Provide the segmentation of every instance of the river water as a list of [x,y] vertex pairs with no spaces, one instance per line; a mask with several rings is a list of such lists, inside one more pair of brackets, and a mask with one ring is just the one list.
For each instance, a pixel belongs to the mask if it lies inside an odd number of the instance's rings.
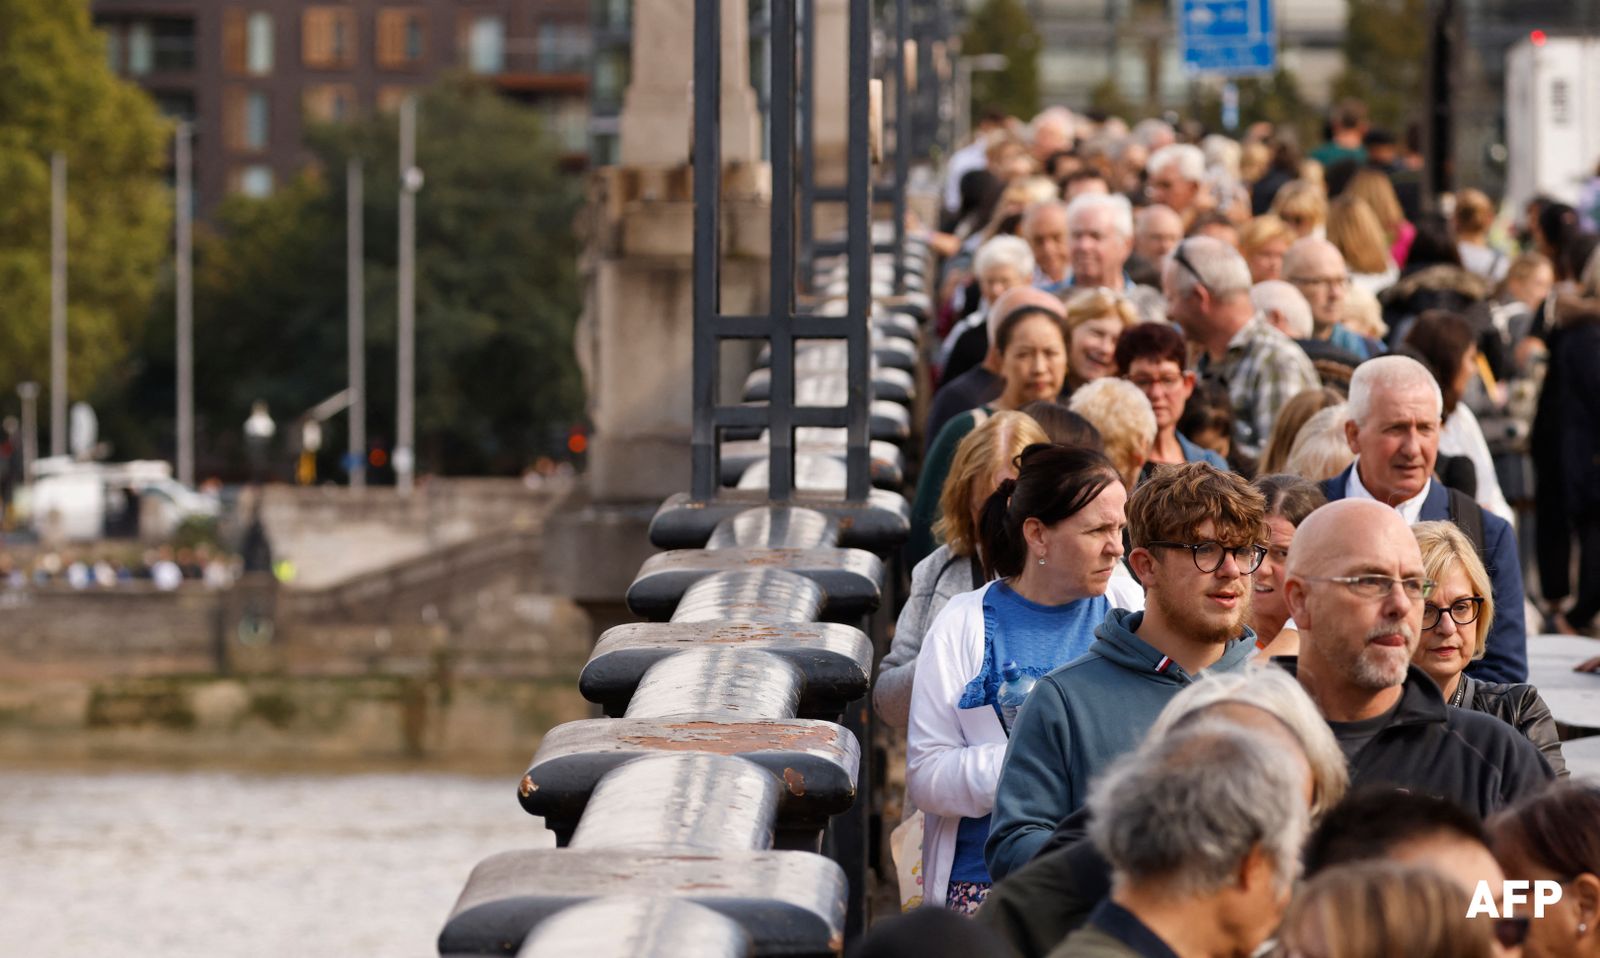
[[48,958],[91,956],[242,958],[294,955],[435,956],[435,939],[474,864],[497,851],[554,845],[552,836],[516,802],[517,773],[493,780],[446,774],[263,775],[204,772],[77,772],[0,770],[0,954]]

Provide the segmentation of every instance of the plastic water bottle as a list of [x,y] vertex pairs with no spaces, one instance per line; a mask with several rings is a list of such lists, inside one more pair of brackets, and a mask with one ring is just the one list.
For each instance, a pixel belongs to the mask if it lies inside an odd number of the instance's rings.
[[1000,709],[1005,730],[1008,736],[1014,726],[1018,714],[1027,697],[1036,684],[1036,679],[1023,671],[1016,661],[1008,661],[1002,665],[1002,681],[997,692],[997,703]]

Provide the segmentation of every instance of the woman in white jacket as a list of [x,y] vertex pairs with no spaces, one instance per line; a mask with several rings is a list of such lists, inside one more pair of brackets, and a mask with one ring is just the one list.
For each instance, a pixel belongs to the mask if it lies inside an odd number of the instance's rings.
[[1097,451],[1041,443],[1022,452],[1017,479],[1004,481],[983,508],[980,553],[999,580],[951,599],[932,625],[917,662],[908,729],[907,784],[911,799],[926,814],[923,849],[924,901],[971,914],[981,903],[991,883],[982,857],[1008,735],[996,699],[1003,667],[1011,662],[1035,679],[1083,654],[1093,641],[1093,633],[1111,607],[1142,607],[1142,594],[1130,580],[1112,578],[1121,555],[1127,493],[1110,461]]

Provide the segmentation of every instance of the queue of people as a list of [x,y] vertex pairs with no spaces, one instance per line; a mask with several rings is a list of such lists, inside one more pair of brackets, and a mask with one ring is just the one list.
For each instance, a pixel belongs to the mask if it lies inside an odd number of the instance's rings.
[[[1521,224],[1521,247],[1505,245],[1489,198],[1472,191],[1423,203],[1414,162],[1352,102],[1334,111],[1331,140],[1307,159],[1287,132],[1255,128],[1240,142],[1146,120],[1135,126],[1052,108],[1020,132],[992,117],[969,150],[933,247],[942,255],[935,392],[912,516],[911,589],[872,692],[879,717],[906,730],[906,822],[895,834],[904,901],[976,918],[930,939],[1030,957],[1253,955],[1275,939],[1281,954],[1344,958],[1390,955],[1600,956],[1600,844],[1554,838],[1569,829],[1600,837],[1600,784],[1568,780],[1556,721],[1528,674],[1529,613],[1537,631],[1594,632],[1600,612],[1600,246],[1569,208],[1540,200]],[[1478,881],[1553,875],[1573,896],[1558,917],[1464,918]],[[1503,438],[1531,415],[1532,484],[1517,476]],[[1516,529],[1532,522],[1538,544],[1537,589],[1526,588]],[[857,951],[871,950],[921,933],[892,922]]]

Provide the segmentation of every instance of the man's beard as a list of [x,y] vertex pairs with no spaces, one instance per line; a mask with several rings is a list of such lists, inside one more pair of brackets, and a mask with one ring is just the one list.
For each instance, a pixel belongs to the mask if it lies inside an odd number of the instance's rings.
[[[1359,652],[1351,664],[1348,677],[1359,688],[1374,692],[1381,691],[1402,684],[1417,643],[1418,637],[1406,622],[1393,625],[1385,625],[1374,628],[1366,638]],[[1373,645],[1369,641],[1379,635],[1391,634],[1398,629],[1408,642],[1403,651],[1403,657],[1394,654],[1402,651]]]
[[1250,610],[1251,593],[1247,583],[1238,603],[1226,620],[1221,621],[1198,612],[1195,601],[1174,597],[1161,590],[1150,592],[1147,597],[1173,629],[1188,637],[1211,644],[1223,644],[1241,635]]

